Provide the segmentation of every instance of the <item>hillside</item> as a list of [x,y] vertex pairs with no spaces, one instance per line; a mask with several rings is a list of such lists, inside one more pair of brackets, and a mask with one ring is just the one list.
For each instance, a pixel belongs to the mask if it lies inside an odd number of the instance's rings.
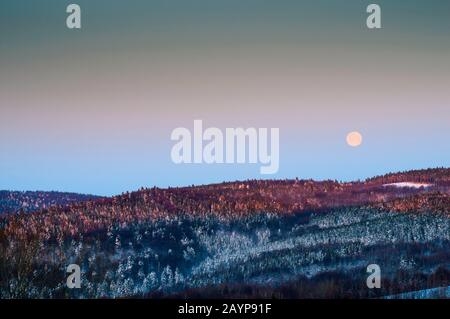
[[374,207],[378,207],[385,210],[389,210],[397,212],[422,213],[428,213],[432,212],[445,214],[450,218],[450,195],[443,193],[427,193],[423,194],[420,194],[405,198],[399,198],[391,200],[387,202],[378,203],[373,205]]
[[6,213],[27,212],[33,212],[52,207],[60,206],[64,206],[85,201],[98,199],[98,196],[78,194],[74,193],[53,192],[31,191],[22,192],[14,191],[8,191],[2,190],[0,193],[0,214]]
[[[401,177],[350,183],[331,181],[292,180],[246,181],[191,187],[161,189],[155,188],[58,207],[52,207],[36,212],[11,214],[0,219],[0,298],[80,298],[159,297],[174,296],[206,298],[210,297],[313,298],[355,298],[378,297],[443,286],[450,282],[450,238],[449,191],[445,183],[450,170],[424,170],[434,177],[426,180],[430,187],[398,187],[385,185],[400,182],[418,182],[401,172]],[[83,285],[81,290],[68,290],[65,286],[67,264],[79,264],[83,274]],[[367,265],[375,263],[381,266],[383,290],[371,290],[366,287]]]
[[367,179],[365,183],[372,184],[384,184],[404,182],[410,182],[429,183],[439,185],[445,187],[450,187],[450,176],[448,168],[432,168],[434,169],[413,170],[395,173],[391,173]]
[[[450,169],[437,169],[435,170],[414,171],[413,175],[436,184],[427,188],[403,188],[383,186],[386,181],[408,181],[408,173],[401,173],[397,179],[391,176],[386,180],[371,180],[367,182],[341,183],[334,181],[290,180],[256,180],[179,188],[160,189],[156,188],[146,189],[113,197],[81,202],[60,207],[51,207],[30,215],[19,214],[0,221],[4,226],[0,231],[0,235],[24,238],[42,237],[49,238],[79,235],[107,228],[116,224],[125,225],[135,222],[169,217],[184,214],[197,217],[216,216],[222,218],[237,218],[258,213],[289,214],[306,211],[326,210],[334,207],[353,206],[383,203],[420,194],[442,193],[444,204],[448,203],[449,188],[444,182],[450,179]],[[422,204],[434,204],[430,201]],[[426,175],[431,176],[426,180]]]

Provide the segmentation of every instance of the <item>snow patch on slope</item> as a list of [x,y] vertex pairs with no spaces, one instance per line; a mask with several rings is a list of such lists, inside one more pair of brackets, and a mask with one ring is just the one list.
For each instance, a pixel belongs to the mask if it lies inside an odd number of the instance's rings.
[[426,183],[410,182],[399,182],[395,183],[383,184],[384,187],[391,187],[406,188],[414,188],[418,189],[424,187],[422,188],[427,188],[433,186],[433,184]]

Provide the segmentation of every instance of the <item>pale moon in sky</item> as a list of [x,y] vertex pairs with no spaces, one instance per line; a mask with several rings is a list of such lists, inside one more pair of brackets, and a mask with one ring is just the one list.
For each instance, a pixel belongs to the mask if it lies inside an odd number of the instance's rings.
[[355,131],[348,133],[347,137],[346,138],[347,143],[349,146],[356,147],[360,146],[362,142],[362,136],[359,132]]

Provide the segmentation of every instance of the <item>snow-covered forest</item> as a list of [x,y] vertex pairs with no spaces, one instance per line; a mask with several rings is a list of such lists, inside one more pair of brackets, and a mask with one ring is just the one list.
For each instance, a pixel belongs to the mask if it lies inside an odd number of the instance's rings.
[[[149,188],[108,198],[98,198],[73,194],[32,192],[1,192],[0,205],[5,213],[0,215],[0,298],[121,298],[202,297],[349,298],[380,297],[450,285],[450,168],[438,168],[389,174],[362,181],[349,182],[300,180],[253,180],[177,188]],[[368,289],[366,267],[371,264],[380,265],[382,289]],[[81,289],[67,288],[67,266],[77,264],[81,271]],[[420,187],[404,187],[412,182]]]
[[[323,212],[305,212],[284,216],[267,213],[225,220],[217,217],[201,218],[185,215],[151,221],[143,221],[122,227],[117,225],[106,230],[83,235],[76,239],[29,242],[25,247],[19,242],[10,242],[9,246],[2,245],[0,272],[1,279],[0,294],[2,298],[101,298],[167,296],[189,290],[226,284],[237,285],[247,284],[268,287],[276,287],[299,277],[314,279],[318,275],[329,272],[350,276],[354,273],[365,278],[365,267],[370,264],[379,264],[384,278],[394,278],[399,271],[430,274],[441,268],[448,269],[450,262],[450,220],[446,214],[435,212],[415,214],[396,213],[366,206],[333,209]],[[66,267],[70,264],[79,264],[82,272],[82,289],[69,290],[66,286]]]

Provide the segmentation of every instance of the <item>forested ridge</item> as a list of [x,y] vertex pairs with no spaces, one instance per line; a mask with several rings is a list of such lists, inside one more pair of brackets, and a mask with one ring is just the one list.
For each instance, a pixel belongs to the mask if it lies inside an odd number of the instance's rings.
[[[103,198],[45,209],[35,212],[9,214],[0,218],[0,297],[5,298],[89,298],[197,296],[252,297],[309,298],[373,297],[431,288],[449,283],[450,247],[449,190],[449,168],[402,173],[396,179],[389,175],[387,179],[348,183],[304,180],[260,181],[255,180],[191,187],[161,189],[152,188],[108,198]],[[378,263],[382,269],[384,286],[380,291],[367,290],[365,266]],[[70,290],[66,286],[66,266],[73,263],[80,265],[83,276],[81,289]],[[385,184],[426,181],[430,187],[398,187]]]

